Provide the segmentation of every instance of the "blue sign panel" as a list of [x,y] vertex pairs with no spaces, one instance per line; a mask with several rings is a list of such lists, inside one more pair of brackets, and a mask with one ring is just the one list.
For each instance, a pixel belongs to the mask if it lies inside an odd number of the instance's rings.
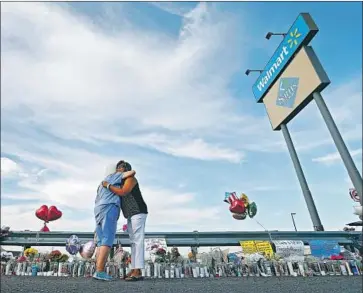
[[314,256],[320,258],[329,258],[333,255],[339,255],[341,251],[340,247],[338,243],[338,242],[330,240],[311,240],[309,243],[311,251],[312,256]]
[[264,96],[277,78],[278,78],[289,63],[302,46],[307,45],[316,34],[318,29],[311,17],[309,13],[301,13],[295,21],[279,46],[259,77],[253,85],[252,89],[257,102],[261,102]]
[[297,93],[299,82],[299,78],[293,77],[289,78],[282,78],[281,77],[278,91],[278,95],[276,101],[276,105],[282,107],[293,108],[294,106],[295,101]]

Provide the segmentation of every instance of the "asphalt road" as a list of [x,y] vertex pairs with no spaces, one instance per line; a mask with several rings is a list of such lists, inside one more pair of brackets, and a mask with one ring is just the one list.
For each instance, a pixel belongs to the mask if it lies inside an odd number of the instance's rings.
[[105,293],[117,293],[121,292],[134,293],[152,292],[159,293],[167,292],[174,293],[184,293],[189,292],[198,293],[205,292],[212,293],[221,292],[276,293],[295,293],[299,292],[316,293],[322,292],[337,293],[355,293],[362,292],[362,276],[341,277],[339,276],[311,277],[307,278],[297,277],[283,277],[279,278],[275,277],[263,278],[264,277],[244,278],[196,279],[161,279],[153,280],[153,279],[130,283],[122,280],[107,282],[96,281],[91,279],[79,278],[45,277],[13,277],[1,276],[1,293],[13,293],[17,292],[32,293],[86,293],[90,292]]

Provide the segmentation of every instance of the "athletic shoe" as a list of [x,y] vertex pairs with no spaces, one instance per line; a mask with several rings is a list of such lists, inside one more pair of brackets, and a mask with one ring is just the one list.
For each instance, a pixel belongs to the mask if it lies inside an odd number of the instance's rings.
[[113,279],[112,277],[107,274],[105,273],[107,272],[95,272],[93,276],[94,279],[105,281],[112,281]]

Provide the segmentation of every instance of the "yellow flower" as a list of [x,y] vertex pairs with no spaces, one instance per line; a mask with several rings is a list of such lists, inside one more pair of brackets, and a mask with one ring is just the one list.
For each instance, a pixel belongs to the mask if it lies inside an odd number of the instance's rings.
[[30,256],[30,255],[34,256],[34,255],[38,254],[38,250],[37,250],[34,248],[29,248],[25,250],[24,253],[25,256]]

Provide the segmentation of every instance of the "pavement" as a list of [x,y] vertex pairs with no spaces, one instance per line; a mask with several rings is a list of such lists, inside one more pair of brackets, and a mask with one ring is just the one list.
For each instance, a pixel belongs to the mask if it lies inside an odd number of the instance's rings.
[[32,293],[86,293],[90,292],[105,293],[118,293],[122,292],[133,293],[153,292],[158,293],[203,293],[201,292],[214,293],[220,292],[227,293],[239,292],[258,293],[300,293],[298,292],[317,293],[323,292],[330,293],[355,293],[362,292],[363,282],[362,276],[338,276],[310,277],[306,278],[300,277],[253,277],[201,279],[152,279],[135,282],[126,282],[122,280],[117,280],[110,282],[104,282],[86,278],[39,277],[31,277],[1,276],[1,293],[13,293],[17,292]]

